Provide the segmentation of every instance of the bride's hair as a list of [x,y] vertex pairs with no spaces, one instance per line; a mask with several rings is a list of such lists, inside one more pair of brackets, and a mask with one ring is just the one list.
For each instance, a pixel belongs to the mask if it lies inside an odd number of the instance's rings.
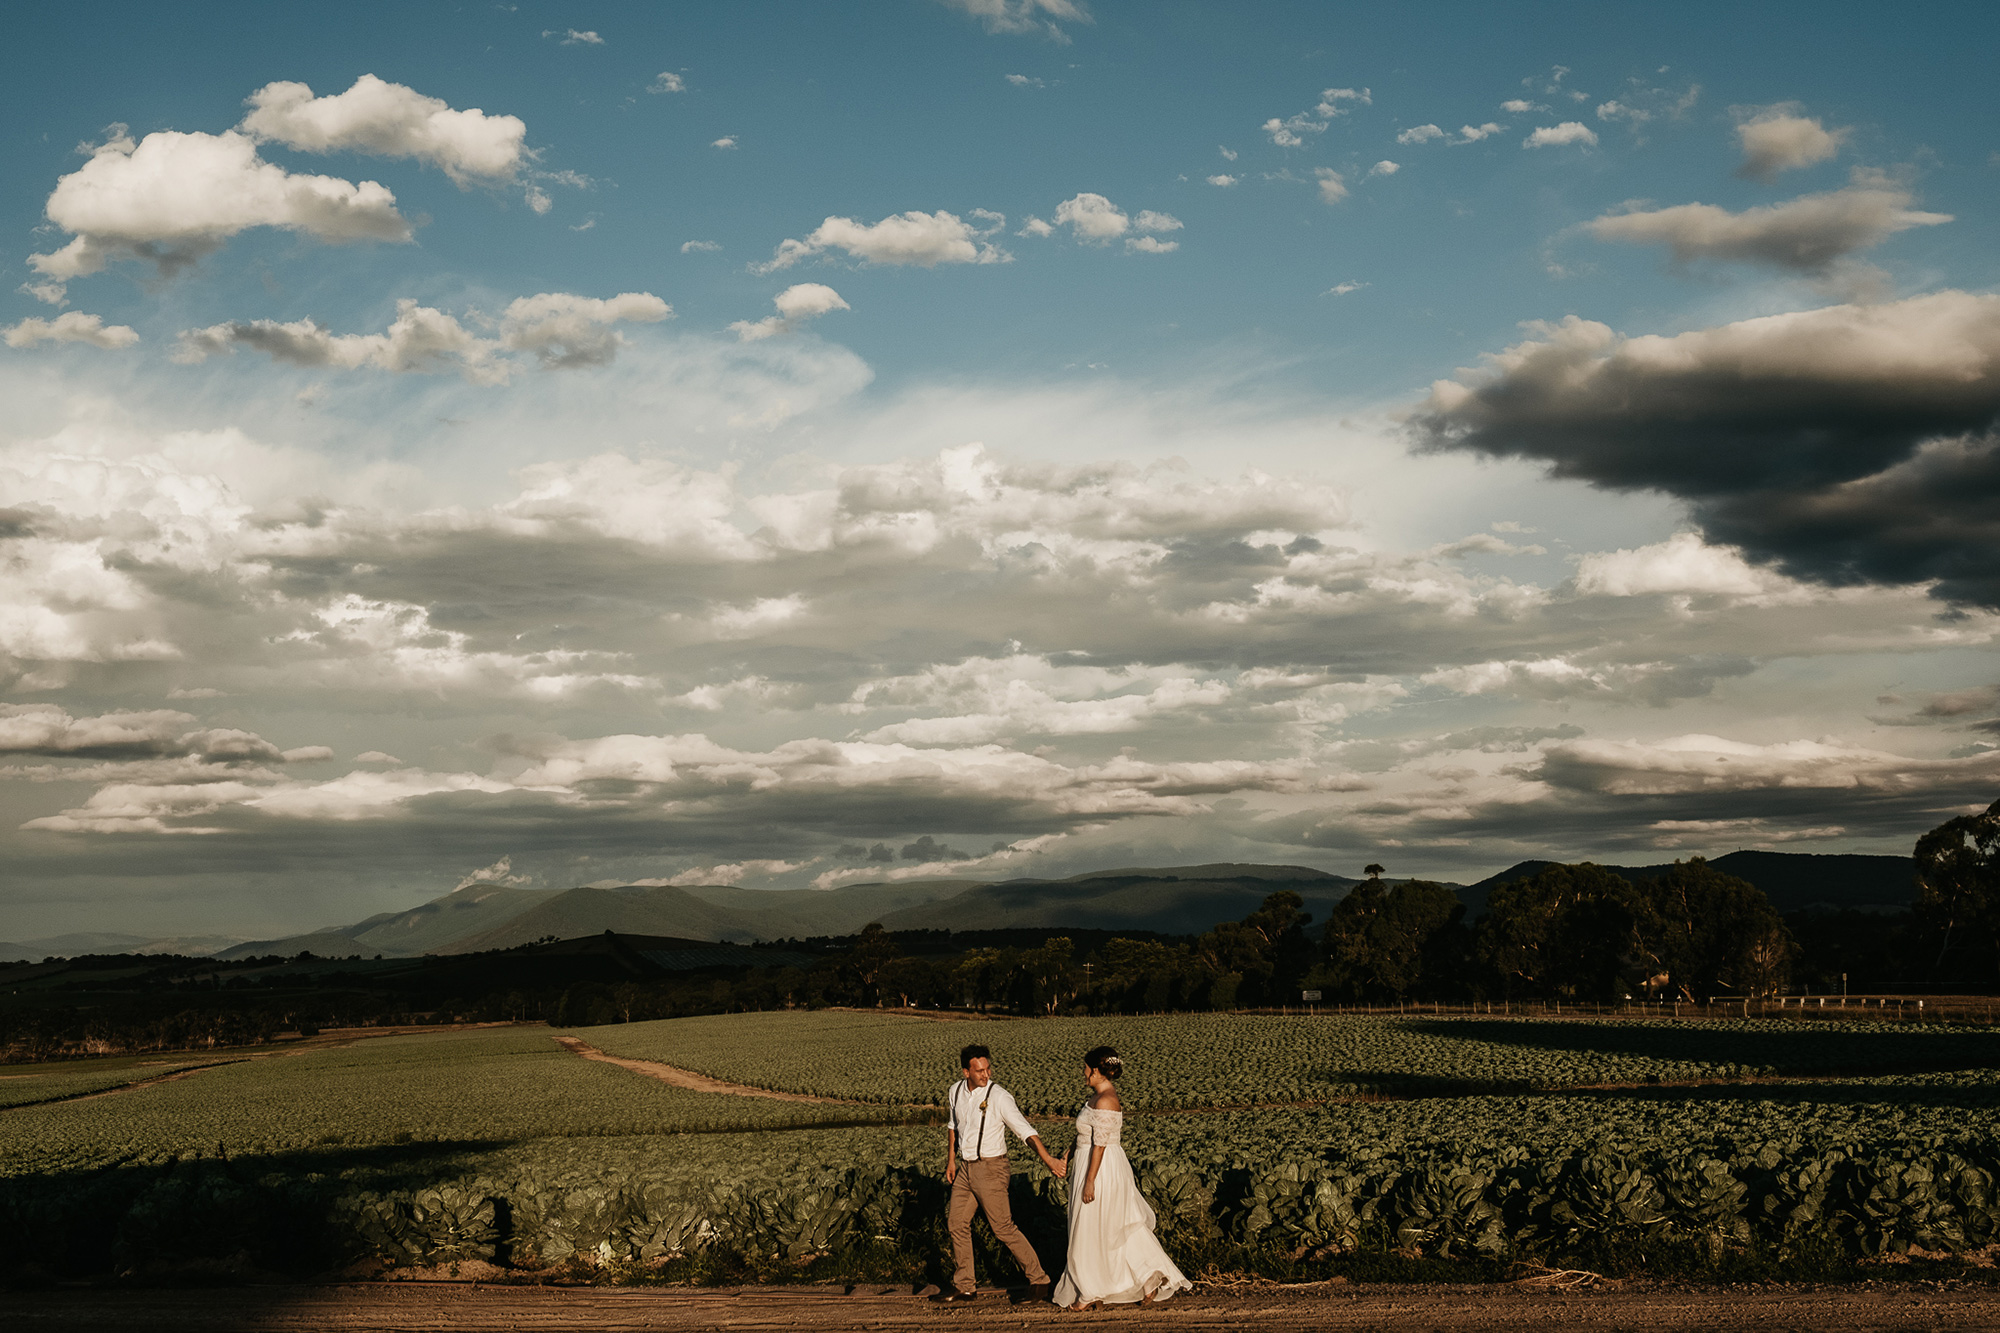
[[1083,1058],[1086,1066],[1101,1073],[1108,1079],[1115,1080],[1122,1074],[1123,1066],[1122,1060],[1114,1048],[1109,1046],[1097,1046],[1086,1052]]

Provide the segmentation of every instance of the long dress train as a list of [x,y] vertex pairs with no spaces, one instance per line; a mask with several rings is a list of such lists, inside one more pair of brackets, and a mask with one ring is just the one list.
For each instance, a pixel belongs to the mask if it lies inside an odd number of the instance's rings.
[[[1077,1118],[1077,1139],[1071,1155],[1068,1182],[1070,1196],[1068,1266],[1052,1297],[1057,1304],[1067,1306],[1080,1302],[1135,1303],[1148,1296],[1159,1302],[1192,1285],[1168,1256],[1155,1236],[1156,1215],[1141,1194],[1120,1140],[1123,1113],[1085,1107]],[[1105,1148],[1090,1204],[1080,1198],[1093,1146]]]

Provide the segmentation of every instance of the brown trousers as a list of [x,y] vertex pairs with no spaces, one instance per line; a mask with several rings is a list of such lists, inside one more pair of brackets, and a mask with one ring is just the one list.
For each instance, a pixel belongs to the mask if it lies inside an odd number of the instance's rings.
[[954,1284],[959,1291],[971,1292],[976,1286],[971,1228],[975,1211],[983,1208],[993,1234],[1019,1262],[1031,1284],[1043,1284],[1050,1281],[1033,1248],[1013,1220],[1008,1196],[1009,1166],[1006,1156],[986,1157],[973,1162],[958,1160],[948,1211],[948,1223],[956,1266]]

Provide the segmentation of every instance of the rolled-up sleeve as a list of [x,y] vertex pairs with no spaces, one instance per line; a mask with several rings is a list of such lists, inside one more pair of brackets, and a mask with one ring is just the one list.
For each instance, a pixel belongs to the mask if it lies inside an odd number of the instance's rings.
[[998,1111],[1005,1126],[1023,1140],[1037,1136],[1038,1132],[1022,1113],[1011,1093],[1000,1088],[992,1109]]

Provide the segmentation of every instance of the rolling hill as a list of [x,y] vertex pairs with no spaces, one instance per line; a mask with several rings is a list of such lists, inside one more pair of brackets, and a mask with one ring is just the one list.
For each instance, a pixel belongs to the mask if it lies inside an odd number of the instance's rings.
[[974,930],[1032,927],[1085,927],[1107,929],[1148,929],[1173,935],[1204,932],[1223,920],[1239,920],[1258,908],[1266,895],[1284,888],[1300,893],[1315,921],[1322,921],[1356,881],[1305,867],[1283,866],[1211,865],[1194,867],[1114,870],[1058,880],[1017,880],[973,886],[947,900],[892,912],[879,919],[891,930],[941,929]]
[[[546,938],[575,939],[606,933],[737,943],[854,934],[871,921],[899,931],[1070,928],[1193,934],[1247,915],[1271,892],[1284,887],[1300,894],[1317,924],[1357,881],[1301,866],[1219,864],[1183,867],[1115,869],[1064,878],[991,881],[935,879],[853,885],[831,890],[761,890],[727,886],[633,886],[538,890],[478,883],[409,909],[303,935],[238,945],[215,954],[224,959],[309,952],[324,957],[407,957],[512,948]],[[1851,908],[1887,912],[1905,909],[1913,896],[1909,858],[1738,851],[1710,863],[1763,888],[1780,912]],[[1470,886],[1450,885],[1468,905],[1468,920],[1479,917],[1493,888],[1533,874],[1550,861],[1526,861]],[[1606,867],[1629,878],[1657,877],[1670,866]],[[23,957],[63,951],[44,948]]]
[[[1744,850],[1711,859],[1708,864],[1721,872],[1741,878],[1763,890],[1778,912],[1856,910],[1887,913],[1907,910],[1915,898],[1915,865],[1910,857],[1849,854],[1802,854]],[[1553,862],[1541,860],[1525,861],[1460,891],[1472,919],[1484,914],[1487,898],[1495,887],[1531,876]],[[1670,864],[1631,867],[1604,865],[1606,869],[1629,880],[1658,877],[1673,868]]]

